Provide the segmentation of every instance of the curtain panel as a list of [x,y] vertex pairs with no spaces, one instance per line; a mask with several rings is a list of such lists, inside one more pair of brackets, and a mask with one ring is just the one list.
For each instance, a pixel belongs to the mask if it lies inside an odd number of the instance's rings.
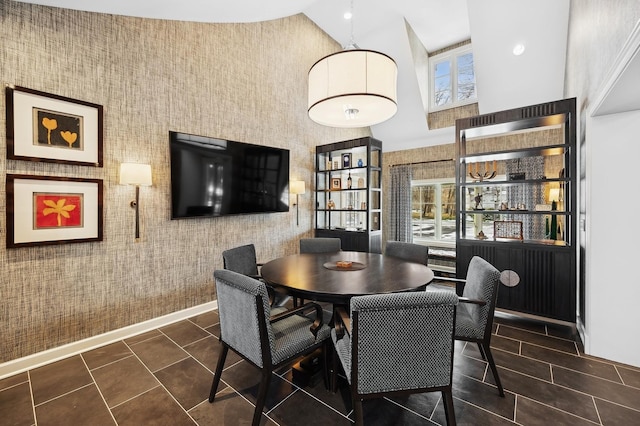
[[405,165],[401,166],[393,166],[391,169],[391,203],[390,226],[390,235],[393,240],[404,242],[413,242],[413,237],[411,219],[411,191],[412,169],[411,165]]

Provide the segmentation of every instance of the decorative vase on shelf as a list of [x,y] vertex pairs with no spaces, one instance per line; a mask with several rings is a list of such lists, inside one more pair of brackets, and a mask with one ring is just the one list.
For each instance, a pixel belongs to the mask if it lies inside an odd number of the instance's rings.
[[[553,240],[557,240],[557,228],[558,230],[557,221],[557,215],[553,214],[551,217],[550,234],[549,238]],[[552,210],[555,211],[557,207],[557,205],[556,201],[552,201]]]
[[350,189],[352,188],[352,179],[350,173],[348,174],[347,183],[347,188]]

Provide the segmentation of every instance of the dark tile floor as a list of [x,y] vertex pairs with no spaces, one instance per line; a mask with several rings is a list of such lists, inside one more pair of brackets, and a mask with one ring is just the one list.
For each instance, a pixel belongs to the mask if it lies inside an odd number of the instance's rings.
[[[228,425],[250,424],[260,376],[254,368],[230,352],[215,403],[210,405],[207,400],[219,348],[217,310],[4,379],[0,381],[0,424],[7,425]],[[454,405],[458,424],[483,425],[640,425],[640,369],[584,356],[573,329],[502,315],[494,322],[493,351],[506,393],[504,399],[498,396],[492,377],[474,344],[457,343],[454,361]],[[325,389],[322,381],[317,378],[301,388],[292,382],[291,368],[287,366],[274,375],[266,404],[262,425],[349,425],[353,415],[347,387],[343,384],[335,395]],[[365,423],[373,425],[405,425],[444,424],[444,413],[439,393],[430,393],[401,398],[377,400],[365,403]]]

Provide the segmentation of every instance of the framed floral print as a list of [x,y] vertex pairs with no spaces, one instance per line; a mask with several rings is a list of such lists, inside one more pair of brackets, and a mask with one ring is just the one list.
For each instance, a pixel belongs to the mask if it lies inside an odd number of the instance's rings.
[[6,115],[7,159],[34,161],[41,161],[102,167],[103,163],[103,106],[21,87],[6,87]]
[[63,177],[21,175],[8,174],[6,182],[7,205],[6,212],[7,239],[6,244],[8,248],[52,244],[97,241],[101,241],[103,237],[103,181],[98,179],[82,179]]

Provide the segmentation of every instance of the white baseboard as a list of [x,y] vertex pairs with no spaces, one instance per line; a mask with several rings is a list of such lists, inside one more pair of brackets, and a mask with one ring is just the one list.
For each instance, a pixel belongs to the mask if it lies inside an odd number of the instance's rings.
[[179,321],[213,310],[217,308],[217,301],[212,301],[204,304],[135,324],[82,340],[13,360],[0,364],[0,379],[7,377],[87,351],[137,335]]

